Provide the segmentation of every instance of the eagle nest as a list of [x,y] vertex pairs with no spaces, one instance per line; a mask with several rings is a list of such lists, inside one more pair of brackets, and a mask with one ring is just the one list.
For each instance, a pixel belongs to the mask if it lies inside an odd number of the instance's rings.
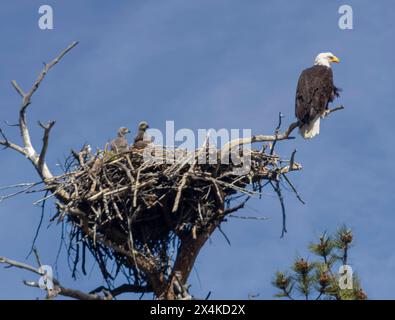
[[[278,182],[287,172],[300,169],[300,165],[294,162],[294,152],[290,160],[282,160],[272,151],[266,152],[237,147],[237,158],[222,165],[219,151],[202,148],[193,153],[161,147],[163,152],[160,158],[145,160],[144,150],[133,150],[118,155],[109,151],[98,151],[95,156],[86,151],[72,153],[66,162],[66,173],[55,178],[56,191],[52,194],[59,194],[65,190],[70,196],[67,203],[57,204],[57,213],[53,220],[66,221],[72,223],[70,247],[75,249],[74,261],[74,273],[78,263],[82,261],[82,270],[84,271],[85,252],[87,248],[94,256],[106,280],[114,279],[120,270],[128,270],[129,276],[134,272],[135,280],[146,281],[134,267],[135,263],[120,253],[119,248],[129,252],[137,252],[155,257],[155,266],[163,272],[172,264],[172,255],[177,249],[177,239],[186,233],[195,237],[211,225],[219,226],[227,215],[241,208],[251,195],[259,195],[265,185],[270,184],[282,200]],[[107,266],[109,261],[115,262],[117,267],[114,275]],[[245,172],[239,170],[245,165],[240,160],[242,156],[247,156],[248,162]],[[232,208],[230,203],[237,198],[239,205]],[[218,164],[209,164],[214,155]],[[173,155],[176,160],[167,162]],[[239,199],[245,195],[244,201]]]

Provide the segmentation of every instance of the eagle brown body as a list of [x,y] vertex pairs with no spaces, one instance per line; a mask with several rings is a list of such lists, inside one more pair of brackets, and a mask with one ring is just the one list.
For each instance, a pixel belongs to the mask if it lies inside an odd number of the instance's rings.
[[329,65],[315,65],[303,71],[299,78],[297,86],[295,102],[295,114],[299,122],[300,133],[305,138],[311,138],[319,133],[320,118],[324,116],[328,107],[329,103],[333,101],[336,96],[339,96],[339,89],[333,84],[333,73],[331,67]]
[[144,121],[143,121],[139,124],[138,128],[138,132],[134,140],[132,147],[138,149],[143,149],[152,141],[146,141],[145,138],[146,131],[149,127],[149,125]]
[[129,133],[130,133],[130,130],[128,128],[122,127],[118,130],[118,135],[116,139],[112,140],[110,145],[111,149],[111,151],[119,153],[127,152],[129,148],[129,144],[125,136]]

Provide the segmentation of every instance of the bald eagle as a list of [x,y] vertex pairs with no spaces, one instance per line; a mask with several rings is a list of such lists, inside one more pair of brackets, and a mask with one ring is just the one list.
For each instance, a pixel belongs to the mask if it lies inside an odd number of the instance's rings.
[[121,127],[118,131],[117,138],[113,140],[112,140],[110,145],[111,147],[111,151],[119,153],[126,152],[128,151],[129,147],[129,145],[127,140],[125,137],[130,131],[129,129],[125,127]]
[[333,84],[333,73],[331,67],[331,62],[337,63],[341,61],[336,56],[329,52],[324,53],[320,53],[315,60],[314,66],[304,70],[300,75],[297,86],[295,104],[295,112],[296,116],[299,121],[299,131],[303,138],[309,139],[319,134],[320,130],[320,118],[324,117],[328,108],[328,104],[334,100],[334,98],[339,96],[339,89]]
[[138,149],[143,149],[151,142],[146,140],[146,131],[149,127],[148,123],[145,121],[143,121],[139,123],[138,128],[138,132],[134,140],[132,147]]

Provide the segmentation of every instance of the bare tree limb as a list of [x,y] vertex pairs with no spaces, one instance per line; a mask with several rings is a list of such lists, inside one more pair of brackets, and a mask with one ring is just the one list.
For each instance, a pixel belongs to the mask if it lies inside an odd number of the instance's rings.
[[283,238],[285,234],[286,232],[287,234],[286,223],[286,214],[284,200],[281,190],[279,181],[276,181],[274,184],[271,180],[270,183],[277,194],[279,199],[282,211],[282,229],[281,238]]
[[94,294],[102,292],[106,292],[110,293],[112,297],[116,297],[122,294],[127,293],[143,293],[152,292],[152,288],[148,285],[146,286],[142,286],[130,284],[124,284],[112,289],[105,288],[104,286],[101,286],[91,291],[90,294]]
[[[76,289],[73,289],[64,287],[58,283],[56,279],[53,279],[56,287],[56,295],[60,295],[78,300],[105,300],[108,298],[93,294],[89,294]],[[27,286],[38,288],[40,288],[38,282],[24,281],[22,282]],[[49,298],[54,298],[55,296],[51,297]]]
[[4,122],[7,126],[12,127],[19,127],[19,123],[15,124],[10,123],[9,121],[5,120]]
[[44,166],[45,162],[45,158],[48,147],[49,135],[51,130],[55,123],[55,121],[52,121],[45,125],[40,122],[39,123],[40,127],[44,128],[43,143],[42,148],[40,153],[38,163],[38,167],[40,171],[43,171]]
[[284,174],[292,171],[301,170],[302,166],[299,164],[295,162],[295,156],[297,151],[296,149],[292,152],[290,160],[289,165],[285,166],[281,168],[280,173],[284,175]]
[[23,142],[23,148],[10,142],[6,139],[0,141],[0,144],[6,147],[13,149],[26,156],[32,163],[38,172],[42,179],[50,179],[53,177],[48,167],[45,162],[45,157],[48,145],[49,134],[54,122],[51,122],[45,126],[40,125],[44,128],[44,140],[41,152],[39,156],[33,146],[26,118],[26,108],[30,105],[32,96],[37,90],[51,68],[57,64],[64,56],[78,44],[78,42],[74,42],[64,50],[53,60],[45,66],[32,86],[26,94],[14,79],[11,83],[12,85],[17,92],[22,98],[22,102],[19,113],[19,126],[21,135]]
[[20,146],[14,143],[10,142],[6,136],[5,135],[1,128],[0,129],[0,134],[3,138],[3,140],[0,140],[0,145],[4,146],[4,148],[9,148],[14,150],[25,156],[27,156],[27,154],[23,147]]
[[278,125],[275,130],[275,136],[276,138],[271,146],[270,151],[270,155],[273,155],[275,147],[276,144],[278,140],[278,136],[281,128],[283,115],[280,111],[279,116],[279,120]]
[[12,85],[20,96],[23,98],[25,97],[25,94],[21,88],[14,79],[13,81],[12,79],[11,83]]
[[[76,299],[83,300],[103,300],[104,298],[98,295],[85,293],[81,291],[64,287],[61,285],[57,279],[53,278],[52,280],[55,286],[56,294],[69,297]],[[46,275],[37,268],[30,265],[13,260],[9,259],[5,257],[0,257],[0,264],[6,264],[8,268],[14,267],[32,272],[40,276]],[[24,284],[30,286],[39,288],[39,283],[35,282],[24,281]]]
[[232,213],[237,211],[243,208],[249,200],[250,198],[250,196],[249,196],[241,202],[241,203],[236,206],[232,208],[229,208],[225,210],[224,209],[223,216],[232,214]]
[[0,257],[0,263],[8,265],[8,267],[15,267],[21,269],[27,270],[37,274],[41,276],[45,274],[42,273],[36,268],[27,264],[23,263],[13,260],[9,259],[5,257]]
[[229,217],[234,218],[246,220],[258,220],[260,221],[265,220],[269,220],[269,218],[268,217],[264,217],[248,216],[242,216],[230,214]]
[[282,176],[291,188],[292,190],[295,194],[298,200],[303,204],[305,204],[304,200],[301,197],[297,191],[297,190],[288,177],[284,174]]
[[[47,65],[46,63],[44,68],[41,72],[37,79],[27,94],[23,95],[24,100],[23,107],[25,108],[30,104],[31,98],[32,96],[39,87],[41,83],[51,68],[55,66],[64,56],[76,46],[78,45],[78,41],[76,41],[71,44],[64,50],[53,60],[48,64]],[[14,88],[18,88],[19,87],[14,79]],[[17,89],[17,90],[19,94],[23,93],[23,91]]]
[[[221,152],[228,152],[237,146],[245,144],[260,142],[274,142],[284,140],[295,139],[289,135],[299,126],[299,121],[294,121],[296,122],[291,123],[287,130],[283,133],[278,133],[276,128],[276,135],[256,135],[251,137],[236,139],[229,142],[222,148]],[[336,111],[344,109],[344,106],[341,105],[332,109],[328,109],[324,115],[327,116],[332,113]],[[279,121],[279,126],[281,123]],[[279,128],[277,126],[278,130],[279,132]],[[280,117],[281,120],[281,114]],[[273,145],[272,148],[273,150]]]

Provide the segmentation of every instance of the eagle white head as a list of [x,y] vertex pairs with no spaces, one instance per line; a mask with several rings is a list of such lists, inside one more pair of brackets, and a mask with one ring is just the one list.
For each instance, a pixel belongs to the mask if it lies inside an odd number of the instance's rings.
[[325,66],[330,68],[332,62],[339,63],[340,61],[340,59],[330,52],[324,52],[326,53],[321,53],[316,56],[314,65],[320,65]]

